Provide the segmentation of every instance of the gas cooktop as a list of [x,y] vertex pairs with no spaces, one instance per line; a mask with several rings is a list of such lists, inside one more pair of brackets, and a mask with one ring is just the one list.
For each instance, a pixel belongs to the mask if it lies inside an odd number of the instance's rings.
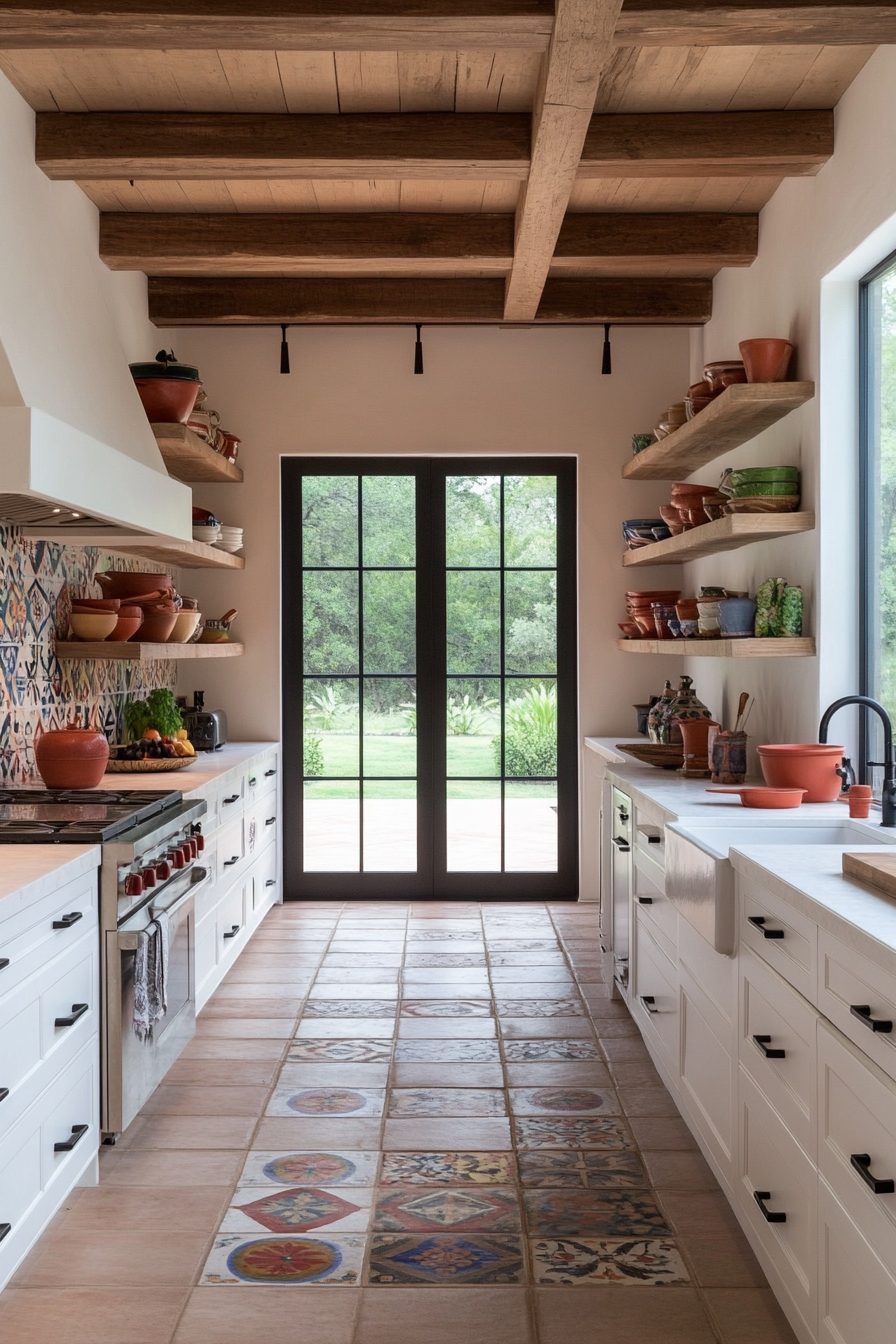
[[62,790],[15,789],[0,791],[0,843],[102,843],[182,801],[182,792],[155,790],[140,791]]

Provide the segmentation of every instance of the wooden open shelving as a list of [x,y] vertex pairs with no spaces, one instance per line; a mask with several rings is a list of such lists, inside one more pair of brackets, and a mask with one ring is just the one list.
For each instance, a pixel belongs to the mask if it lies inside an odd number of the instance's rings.
[[816,392],[814,382],[733,384],[693,419],[658,442],[635,456],[623,468],[623,477],[632,480],[673,480],[690,474],[714,459],[746,443],[812,398]]
[[207,443],[184,424],[152,423],[152,429],[169,475],[184,483],[242,483],[244,478],[242,470],[218,453]]
[[816,653],[815,638],[803,637],[777,637],[772,638],[716,639],[617,639],[617,648],[620,652],[639,654],[660,654],[742,659],[747,658],[814,657]]
[[679,535],[625,552],[623,556],[623,566],[628,567],[678,564],[747,545],[756,542],[811,531],[815,529],[815,514],[810,511],[778,514],[760,513],[743,513],[730,515],[686,531]]
[[137,556],[156,562],[188,569],[214,569],[238,571],[245,569],[245,559],[202,542],[190,541],[169,542],[164,540],[148,539],[144,541],[119,541],[113,543],[103,542],[104,549],[119,554]]
[[164,661],[238,657],[244,653],[245,645],[237,642],[228,642],[216,644],[204,643],[151,643],[95,641],[56,641],[56,656],[62,660]]

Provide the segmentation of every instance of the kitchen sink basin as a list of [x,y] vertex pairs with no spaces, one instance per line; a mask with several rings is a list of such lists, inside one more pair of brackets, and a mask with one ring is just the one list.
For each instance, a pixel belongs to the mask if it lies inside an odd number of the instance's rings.
[[732,956],[735,945],[735,891],[734,872],[728,857],[729,849],[755,845],[896,845],[896,829],[881,827],[878,823],[843,819],[842,823],[827,818],[769,819],[760,826],[752,819],[741,826],[727,819],[714,823],[701,819],[692,823],[685,821],[666,825],[665,894],[679,911],[719,952]]

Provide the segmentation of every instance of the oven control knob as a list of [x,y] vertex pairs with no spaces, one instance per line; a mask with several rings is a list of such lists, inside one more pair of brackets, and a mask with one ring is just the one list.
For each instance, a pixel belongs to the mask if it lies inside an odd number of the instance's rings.
[[181,849],[176,849],[169,852],[168,857],[171,864],[174,869],[182,869],[185,865],[183,854]]
[[148,867],[141,870],[141,876],[144,888],[154,888],[156,884],[156,873],[154,867]]
[[128,873],[125,879],[125,894],[129,896],[138,896],[143,894],[144,886],[143,878],[140,874],[134,873]]
[[161,860],[155,864],[155,873],[159,881],[166,881],[171,875],[171,866],[167,860]]
[[203,852],[205,847],[204,836],[200,833],[198,833],[193,836],[192,842],[196,849],[197,854]]
[[186,840],[180,849],[184,857],[186,863],[190,863],[196,856],[196,850],[195,843],[191,840]]

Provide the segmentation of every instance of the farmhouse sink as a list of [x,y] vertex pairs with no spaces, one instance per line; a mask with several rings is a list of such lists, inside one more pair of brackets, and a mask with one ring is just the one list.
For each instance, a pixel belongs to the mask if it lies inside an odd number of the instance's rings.
[[885,829],[876,823],[845,819],[841,822],[802,816],[798,819],[768,818],[759,826],[753,817],[740,826],[727,817],[715,823],[703,820],[668,824],[666,828],[665,892],[667,897],[685,919],[719,952],[732,956],[735,946],[735,893],[734,872],[728,857],[729,849],[753,845],[803,845],[822,844],[843,845],[896,844],[896,829]]

